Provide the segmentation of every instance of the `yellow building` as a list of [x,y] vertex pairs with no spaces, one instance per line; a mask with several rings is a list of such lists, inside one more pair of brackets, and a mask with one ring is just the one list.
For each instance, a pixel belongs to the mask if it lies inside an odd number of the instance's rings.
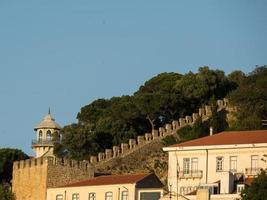
[[96,177],[91,179],[70,184],[62,187],[52,188],[47,188],[47,200],[159,200],[163,193],[163,186],[161,182],[156,175],[152,174],[130,174],[126,175],[114,175],[102,176]]
[[36,139],[32,140],[32,148],[35,152],[36,156],[35,155],[36,158],[46,156],[54,156],[53,153],[53,146],[54,148],[53,141],[53,136],[56,132],[57,134],[61,128],[59,124],[55,122],[55,120],[52,116],[49,108],[48,116],[47,114],[44,118],[34,129],[36,132]]
[[163,148],[163,150],[168,152],[169,157],[168,168],[168,182],[169,190],[184,196],[189,199],[196,199],[196,190],[199,188],[208,188],[211,195],[211,199],[229,200],[232,199],[240,198],[240,194],[246,183],[249,183],[261,170],[267,167],[266,159],[267,153],[267,130],[261,130],[257,131],[240,131],[224,132],[178,144]]

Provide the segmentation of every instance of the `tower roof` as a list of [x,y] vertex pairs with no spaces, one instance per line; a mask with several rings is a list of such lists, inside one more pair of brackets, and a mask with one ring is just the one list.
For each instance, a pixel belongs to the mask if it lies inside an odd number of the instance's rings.
[[34,131],[35,130],[43,128],[47,128],[56,129],[60,130],[61,128],[59,124],[55,122],[55,120],[50,113],[50,107],[49,110],[48,115],[46,115],[42,121],[40,123],[34,127]]

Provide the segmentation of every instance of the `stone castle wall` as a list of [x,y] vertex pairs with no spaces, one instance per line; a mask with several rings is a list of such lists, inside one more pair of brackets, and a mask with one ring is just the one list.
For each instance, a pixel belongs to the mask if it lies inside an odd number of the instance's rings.
[[[153,130],[152,133],[146,133],[142,136],[139,136],[135,139],[129,139],[129,143],[123,143],[118,146],[115,146],[111,149],[107,149],[103,152],[98,153],[97,156],[90,156],[90,163],[95,166],[98,167],[102,165],[105,165],[110,162],[115,158],[124,157],[153,142],[153,141],[157,141],[161,140],[164,136],[175,134],[177,130],[187,125],[192,125],[196,121],[198,117],[202,117],[203,121],[207,120],[211,117],[212,113],[212,109],[210,105],[206,105],[198,109],[198,112],[192,114],[171,122],[173,123],[167,124],[163,127],[161,127],[157,130]],[[232,109],[232,107],[229,107],[229,103],[227,99],[217,100],[217,110],[219,111],[223,109]]]
[[44,157],[46,158],[29,159],[27,160],[17,161],[13,163],[13,172],[12,189],[16,196],[16,200],[46,200],[46,189],[49,187],[55,187],[78,181],[84,179],[92,178],[94,174],[94,171],[91,165],[87,162],[81,162],[68,160],[64,160],[56,158],[50,157]]

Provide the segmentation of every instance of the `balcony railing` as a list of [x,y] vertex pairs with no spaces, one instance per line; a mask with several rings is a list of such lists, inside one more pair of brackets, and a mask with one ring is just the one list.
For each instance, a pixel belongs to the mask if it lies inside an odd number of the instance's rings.
[[246,175],[255,176],[259,174],[261,170],[261,168],[246,168],[245,171]]
[[185,178],[202,178],[203,174],[203,171],[201,170],[181,170],[183,171],[179,171],[178,174],[178,178],[182,178],[180,179]]
[[54,141],[50,140],[39,140],[33,139],[32,142],[32,146],[47,146],[51,145],[51,147],[54,143]]

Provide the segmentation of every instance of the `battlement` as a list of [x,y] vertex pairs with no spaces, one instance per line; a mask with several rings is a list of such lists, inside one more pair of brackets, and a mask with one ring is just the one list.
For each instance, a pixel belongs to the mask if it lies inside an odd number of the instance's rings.
[[21,200],[25,199],[30,200],[34,200],[38,199],[41,200],[45,200],[46,189],[48,188],[61,186],[82,180],[92,178],[94,175],[94,170],[91,164],[87,161],[78,161],[66,159],[51,157],[41,157],[39,158],[35,158],[19,161],[13,162],[13,175],[12,186],[17,198],[17,200]]
[[[107,149],[103,152],[99,152],[96,156],[90,156],[90,163],[96,166],[100,165],[104,162],[106,162],[118,157],[123,157],[152,142],[157,140],[158,141],[165,137],[165,136],[174,134],[181,128],[188,125],[192,125],[200,116],[204,122],[212,116],[212,109],[210,105],[206,105],[198,109],[198,112],[192,114],[176,120],[174,120],[170,123],[166,124],[158,129],[154,129],[151,133],[146,133],[141,136],[139,136],[135,139],[129,139],[128,143],[123,143],[118,146],[113,146],[112,149]],[[228,107],[229,107],[229,102],[227,98],[222,100],[217,100],[217,110],[219,111]]]
[[91,169],[91,165],[90,165],[89,161],[80,161],[65,159],[54,157],[42,157],[38,158],[33,158],[25,160],[17,161],[16,160],[13,164],[13,170],[20,169],[32,168],[36,167],[47,166],[67,166],[67,167],[80,169],[87,170]]

